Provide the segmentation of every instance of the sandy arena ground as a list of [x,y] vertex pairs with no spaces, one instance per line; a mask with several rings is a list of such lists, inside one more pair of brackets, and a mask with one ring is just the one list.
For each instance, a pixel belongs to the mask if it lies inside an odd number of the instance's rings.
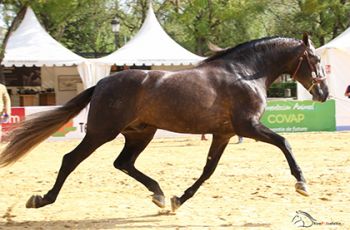
[[[77,145],[78,141],[55,142],[47,141],[41,144],[28,155],[12,166],[0,169],[0,229],[178,229],[297,229],[292,220],[298,210],[307,212],[323,225],[313,225],[311,229],[350,229],[350,132],[333,132],[331,133],[310,133],[284,134],[292,146],[294,154],[308,181],[311,197],[303,197],[294,191],[295,179],[290,174],[288,165],[282,153],[276,148],[267,144],[245,139],[243,144],[234,144],[238,138],[233,137],[212,177],[202,186],[194,197],[177,210],[175,215],[161,214],[156,206],[151,202],[149,191],[136,181],[113,167],[113,162],[123,146],[123,139],[118,139],[101,147],[89,158],[80,165],[68,178],[55,204],[39,209],[25,209],[25,203],[32,194],[45,194],[53,185],[63,156]],[[210,141],[200,141],[200,136],[192,136],[167,139],[154,139],[137,161],[138,168],[158,181],[167,197],[166,211],[170,209],[170,197],[174,195],[180,196],[199,176],[204,165]],[[341,223],[342,225],[325,225],[326,222]]]

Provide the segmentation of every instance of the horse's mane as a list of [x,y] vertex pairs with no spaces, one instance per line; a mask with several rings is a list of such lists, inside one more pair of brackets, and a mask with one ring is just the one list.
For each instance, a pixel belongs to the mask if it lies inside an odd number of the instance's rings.
[[308,213],[300,210],[295,213],[300,214],[301,214],[309,218],[312,222],[316,222],[317,220],[310,215],[309,213]]
[[229,55],[232,54],[236,53],[240,55],[248,55],[252,53],[255,53],[256,49],[263,48],[270,50],[274,45],[284,43],[288,41],[300,42],[299,40],[291,38],[287,38],[275,36],[276,37],[267,37],[250,41],[243,43],[233,47],[224,49],[219,51],[217,51],[211,56],[203,60],[201,63],[207,63],[216,60],[224,58]]

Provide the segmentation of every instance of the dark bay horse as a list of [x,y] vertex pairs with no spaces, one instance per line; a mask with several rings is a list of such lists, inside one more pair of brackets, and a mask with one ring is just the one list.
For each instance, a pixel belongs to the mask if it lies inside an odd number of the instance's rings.
[[114,74],[99,81],[97,85],[84,91],[61,107],[51,111],[45,112],[34,118],[25,121],[11,134],[9,143],[0,155],[0,166],[6,166],[16,161],[75,116],[90,103],[86,135],[75,149],[65,155],[55,183],[51,190],[43,196],[32,196],[27,203],[27,208],[39,208],[55,202],[60,190],[69,174],[85,159],[91,155],[99,146],[114,139],[120,132],[125,138],[125,146],[114,162],[115,167],[140,182],[153,193],[152,201],[161,208],[165,206],[164,194],[157,182],[138,170],[134,165],[137,158],[151,141],[157,129],[163,129],[175,132],[196,134],[211,133],[213,137],[203,172],[196,182],[187,189],[181,197],[174,196],[171,201],[173,211],[180,207],[185,201],[192,197],[206,179],[212,175],[227,144],[232,136],[237,135],[254,139],[274,145],[281,149],[287,160],[292,174],[297,180],[296,191],[304,195],[308,195],[305,180],[301,170],[293,156],[291,148],[286,139],[267,128],[259,121],[266,105],[266,90],[282,74],[291,74],[293,78],[301,83],[313,96],[314,100],[324,102],[328,96],[328,90],[318,56],[306,33],[302,40],[278,37],[258,39],[221,51],[205,60],[192,69],[173,72],[161,71],[128,70]]

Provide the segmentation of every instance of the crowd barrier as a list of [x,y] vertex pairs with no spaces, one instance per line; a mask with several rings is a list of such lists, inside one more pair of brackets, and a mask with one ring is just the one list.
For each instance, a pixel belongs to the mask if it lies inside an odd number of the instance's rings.
[[[329,100],[324,103],[320,103],[312,101],[296,101],[288,100],[282,101],[268,101],[267,107],[261,121],[268,127],[277,132],[296,132],[319,131],[336,131],[335,110],[335,100]],[[84,138],[86,127],[87,115],[88,111],[87,109],[83,109],[78,115],[62,127],[48,139],[54,140],[79,139]],[[26,117],[36,113],[53,109],[57,106],[32,106],[28,107],[13,107],[10,119],[6,122],[1,124],[2,126],[2,134],[10,131],[13,125],[25,119]],[[183,136],[183,135],[161,130],[157,132],[156,137],[172,137]]]

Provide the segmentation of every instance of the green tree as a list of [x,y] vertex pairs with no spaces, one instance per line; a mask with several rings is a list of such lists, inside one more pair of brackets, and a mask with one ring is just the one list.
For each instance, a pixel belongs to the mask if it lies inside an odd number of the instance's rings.
[[213,0],[186,0],[172,2],[175,6],[173,12],[169,17],[166,28],[170,28],[171,34],[178,38],[185,47],[201,55],[207,54],[208,49],[207,44],[209,41],[223,46],[231,46],[250,39],[259,37],[266,34],[265,28],[261,25],[259,20],[255,15],[263,13],[266,7],[266,0],[257,1]]
[[270,9],[270,14],[274,16],[271,18],[275,21],[273,30],[275,33],[290,36],[299,37],[305,31],[309,32],[312,36],[316,46],[321,46],[337,36],[347,28],[350,26],[350,4],[348,0],[274,0],[273,3],[273,8]]
[[[304,31],[308,31],[313,37],[316,46],[322,45],[334,38],[350,26],[350,5],[349,0],[261,0],[257,1],[241,0],[153,0],[153,5],[156,15],[166,32],[175,40],[186,48],[200,55],[206,55],[208,51],[207,45],[209,41],[223,47],[232,46],[242,42],[261,37],[277,35],[296,37],[300,37]],[[114,39],[110,23],[113,18],[117,17],[121,23],[120,39],[121,45],[138,31],[146,16],[148,5],[148,0],[129,0],[125,1],[113,0],[2,0],[0,10],[9,28],[14,16],[26,4],[30,4],[47,31],[56,39],[75,52],[107,53],[114,51]]]
[[[111,27],[110,23],[116,12],[115,5],[107,4],[111,1],[95,0],[52,0],[42,3],[32,5],[32,6],[46,28],[54,38],[64,44],[68,48],[77,53],[91,53],[96,57],[100,53],[110,52],[114,47],[113,35],[110,28]],[[109,6],[113,6],[110,9]]]

